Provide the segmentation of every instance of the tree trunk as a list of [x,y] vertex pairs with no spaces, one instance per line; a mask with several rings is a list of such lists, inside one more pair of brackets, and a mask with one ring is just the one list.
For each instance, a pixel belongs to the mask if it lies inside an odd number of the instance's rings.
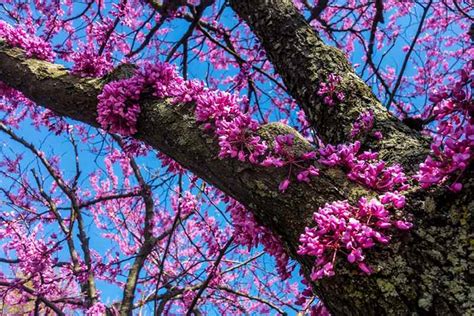
[[[407,211],[413,214],[415,227],[410,234],[403,233],[392,241],[390,247],[371,252],[369,262],[378,268],[378,272],[370,277],[355,274],[349,267],[345,267],[343,272],[338,269],[337,276],[314,284],[315,290],[334,315],[381,315],[434,314],[438,315],[474,313],[474,294],[470,285],[472,281],[472,213],[474,206],[469,193],[473,191],[471,172],[466,178],[466,184],[461,194],[454,194],[442,187],[428,192],[417,188],[409,192]],[[356,75],[342,52],[325,44],[297,11],[290,0],[230,0],[231,6],[248,25],[259,39],[272,63],[292,95],[305,112],[313,127],[325,142],[335,144],[348,141],[352,124],[362,112],[372,110],[375,118],[374,129],[382,131],[384,137],[381,141],[368,137],[361,139],[364,148],[378,151],[382,159],[388,162],[401,164],[408,174],[413,174],[428,152],[427,141],[417,131],[412,130],[387,112],[363,81]],[[341,89],[345,95],[345,100],[336,106],[326,106],[316,92],[320,83],[325,81],[331,72],[342,77]]]
[[[395,236],[389,246],[371,249],[368,253],[367,263],[376,269],[372,276],[363,275],[343,258],[337,262],[337,276],[312,284],[313,288],[334,315],[355,315],[474,314],[472,284],[472,217],[473,203],[468,192],[474,191],[474,185],[471,172],[466,178],[465,188],[459,195],[442,188],[427,191],[415,188],[408,194],[406,210],[413,214],[414,229]],[[361,112],[371,109],[375,112],[375,127],[384,133],[384,141],[377,142],[373,139],[362,139],[364,147],[380,151],[382,158],[392,163],[399,162],[411,173],[426,154],[426,141],[415,131],[411,130],[384,110],[365,84],[355,75],[341,52],[324,44],[296,11],[290,0],[231,0],[232,8],[245,20],[260,39],[271,60],[293,96],[300,104],[325,141],[335,143],[346,141],[352,123]],[[299,262],[307,276],[313,265],[314,259],[297,255],[298,239],[304,228],[312,223],[311,214],[326,202],[346,199],[354,203],[362,196],[374,196],[377,194],[350,181],[341,169],[320,167],[321,175],[308,184],[295,183],[283,194],[278,191],[278,184],[287,176],[287,170],[259,167],[231,159],[217,159],[218,146],[215,140],[201,131],[194,119],[191,104],[171,105],[163,100],[142,100],[137,138],[166,154],[205,180],[240,202],[255,214],[259,221],[278,234],[292,257]],[[7,47],[0,44],[0,79],[9,85],[21,91],[33,101],[62,115],[96,126],[97,97],[103,84],[100,80],[76,78],[59,66],[25,57],[20,50]],[[331,108],[323,105],[316,95],[317,86],[330,72],[343,76],[343,88],[348,97],[341,106]],[[292,133],[296,135],[296,151],[308,151],[313,147],[290,127],[274,123],[263,126],[259,131],[263,138],[270,140],[277,135]]]
[[471,177],[460,194],[455,194],[444,188],[439,188],[431,191],[417,190],[409,193],[407,211],[413,214],[414,228],[408,233],[401,233],[393,238],[389,246],[370,251],[367,260],[372,267],[377,267],[377,272],[370,276],[358,275],[344,264],[340,265],[335,277],[318,282],[314,288],[334,315],[474,315],[473,272],[473,218],[474,202],[472,198],[474,187],[471,169]]

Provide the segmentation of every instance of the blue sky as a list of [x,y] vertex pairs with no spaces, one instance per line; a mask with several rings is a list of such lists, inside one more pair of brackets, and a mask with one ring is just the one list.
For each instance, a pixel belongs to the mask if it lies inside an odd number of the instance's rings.
[[[66,174],[72,174],[74,167],[74,160],[71,154],[71,147],[68,141],[62,136],[56,136],[43,128],[39,130],[32,126],[28,120],[23,122],[17,132],[34,143],[47,153],[53,153],[60,156],[62,168]],[[98,168],[104,168],[103,162],[100,155],[93,153],[87,145],[81,144],[79,148],[81,155],[82,166],[83,170],[82,179],[84,186],[88,186],[88,175]],[[27,165],[33,166],[37,165],[32,156],[22,147],[14,143],[5,134],[0,134],[1,153],[25,153]],[[87,217],[89,234],[91,234],[91,246],[99,252],[104,252],[110,248],[113,243],[100,237],[100,232],[94,227],[91,217]],[[391,52],[387,56],[382,64],[384,66],[388,65],[399,69],[403,57],[402,48],[406,43],[398,41]],[[103,282],[97,281],[104,302],[108,303],[120,298],[122,294],[116,287],[108,285]],[[207,65],[195,59],[189,63],[189,74],[191,78],[205,79],[208,69]],[[179,39],[183,32],[187,29],[188,23],[178,20],[171,23],[172,31],[166,36],[166,40],[175,41]],[[139,159],[141,164],[155,169],[159,172],[164,172],[155,156],[152,154],[147,157]],[[408,19],[400,23],[406,23],[406,30],[408,39],[415,32],[417,25]],[[352,62],[362,64],[363,51],[360,46],[356,46],[356,52],[352,57]],[[231,11],[227,10],[222,19],[223,24],[229,25],[233,23]],[[0,187],[9,188],[12,180],[0,179]],[[73,15],[82,11],[85,4],[76,6]],[[291,282],[300,282],[296,269]],[[63,33],[55,38],[55,42],[59,43],[65,38]],[[406,71],[406,75],[414,75],[414,69],[409,66]],[[162,188],[156,194],[161,196],[167,193],[167,188]],[[219,70],[214,70],[212,74],[218,77],[225,73]],[[225,74],[233,75],[237,73],[237,69],[232,69]],[[273,263],[272,259],[266,257],[265,261],[272,267]],[[261,85],[264,89],[271,89],[271,83]],[[384,53],[383,49],[375,54],[376,59]],[[211,215],[218,215],[218,211],[210,210]],[[227,89],[228,85],[220,85],[220,89]],[[64,259],[68,253],[64,250]],[[255,253],[263,249],[255,249]],[[418,102],[423,103],[422,97]],[[277,119],[276,115],[270,119]],[[223,210],[224,205],[220,205]],[[242,93],[246,93],[245,89]]]

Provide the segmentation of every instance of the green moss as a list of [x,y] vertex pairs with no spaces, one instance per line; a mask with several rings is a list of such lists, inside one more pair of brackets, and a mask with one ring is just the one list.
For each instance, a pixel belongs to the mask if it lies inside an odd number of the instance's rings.
[[432,303],[433,298],[431,294],[427,293],[424,293],[422,298],[418,300],[418,306],[423,309],[427,311],[431,309]]
[[396,297],[397,296],[397,292],[395,286],[390,282],[379,278],[379,279],[376,280],[378,286],[385,296],[392,296]]
[[258,194],[262,196],[262,195],[264,196],[270,191],[268,187],[266,186],[264,182],[260,180],[256,180],[255,183],[256,189]]

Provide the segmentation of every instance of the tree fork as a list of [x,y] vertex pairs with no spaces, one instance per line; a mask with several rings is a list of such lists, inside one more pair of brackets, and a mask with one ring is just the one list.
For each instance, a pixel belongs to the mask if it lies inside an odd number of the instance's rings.
[[[384,108],[368,86],[358,77],[342,51],[336,48],[326,45],[289,0],[230,0],[231,6],[241,19],[245,21],[260,41],[270,60],[291,94],[305,113],[312,126],[323,140],[331,145],[348,141],[352,125],[360,114],[370,110],[374,113],[374,130],[380,130],[384,137],[380,141],[371,137],[362,140],[364,147],[378,151],[381,159],[391,163],[399,163],[408,171],[413,171],[426,156],[429,143],[418,132],[411,129],[393,116]],[[333,106],[327,106],[317,94],[320,83],[325,82],[329,74],[341,75],[342,81],[339,88],[345,95],[345,100]]]
[[[467,172],[465,189],[459,196],[442,188],[435,189],[429,192],[415,188],[408,196],[408,211],[414,215],[414,229],[410,234],[400,235],[400,239],[394,238],[390,247],[370,254],[375,265],[382,269],[372,277],[354,276],[349,270],[343,273],[339,270],[336,277],[318,282],[314,288],[334,315],[379,315],[436,314],[440,315],[474,313],[473,294],[468,285],[472,277],[472,259],[468,259],[472,251],[472,212],[474,205],[468,194],[472,188],[472,172]],[[374,113],[374,128],[382,131],[384,137],[380,142],[370,138],[362,140],[364,147],[379,152],[379,157],[388,162],[401,164],[408,173],[413,173],[428,153],[427,142],[416,130],[411,129],[385,110],[366,84],[356,75],[343,53],[336,48],[326,45],[289,0],[230,0],[231,8],[244,20],[259,39],[269,58],[292,95],[305,112],[310,122],[324,141],[334,144],[348,141],[352,124],[361,113],[370,110]],[[316,93],[320,83],[325,81],[331,72],[342,77],[341,89],[345,95],[344,101],[332,107],[325,105]],[[446,242],[452,246],[445,248]]]

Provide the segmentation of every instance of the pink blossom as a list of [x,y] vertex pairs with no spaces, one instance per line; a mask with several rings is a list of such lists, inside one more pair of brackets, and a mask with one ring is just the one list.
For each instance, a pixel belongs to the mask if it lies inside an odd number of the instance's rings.
[[17,47],[24,49],[28,57],[34,57],[45,60],[50,61],[54,60],[55,55],[49,43],[34,35],[28,34],[25,30],[18,26],[14,27],[11,26],[4,21],[0,21],[0,38],[5,40],[8,44],[12,46]]
[[354,138],[357,136],[362,133],[367,133],[371,131],[373,127],[374,123],[374,118],[373,113],[374,112],[369,110],[360,114],[359,116],[353,124],[350,136],[352,137],[350,138]]
[[302,255],[316,256],[315,265],[311,274],[311,279],[316,280],[334,275],[334,269],[338,252],[347,253],[347,261],[352,264],[357,264],[360,270],[368,275],[373,271],[364,263],[366,250],[373,247],[378,243],[387,244],[390,240],[389,229],[393,226],[401,230],[411,229],[412,224],[404,220],[395,220],[389,209],[388,203],[394,202],[399,206],[403,205],[401,196],[389,194],[382,197],[381,201],[374,199],[369,200],[361,198],[357,206],[352,206],[346,201],[339,201],[328,203],[312,215],[316,226],[312,228],[306,227],[300,238],[300,246],[297,252]]
[[338,87],[343,79],[338,75],[331,73],[328,77],[326,82],[321,82],[318,90],[317,95],[322,98],[324,104],[331,106],[333,106],[338,102],[343,101],[345,97],[342,91],[338,91]]
[[86,46],[80,49],[80,51],[74,52],[70,57],[74,65],[71,71],[74,74],[85,77],[101,77],[108,73],[108,72],[112,70],[113,66],[110,53],[106,52],[105,54],[99,55],[95,52],[93,47]]
[[106,307],[102,302],[101,304],[100,302],[95,304],[88,309],[87,308],[86,315],[89,316],[101,316],[106,315]]

